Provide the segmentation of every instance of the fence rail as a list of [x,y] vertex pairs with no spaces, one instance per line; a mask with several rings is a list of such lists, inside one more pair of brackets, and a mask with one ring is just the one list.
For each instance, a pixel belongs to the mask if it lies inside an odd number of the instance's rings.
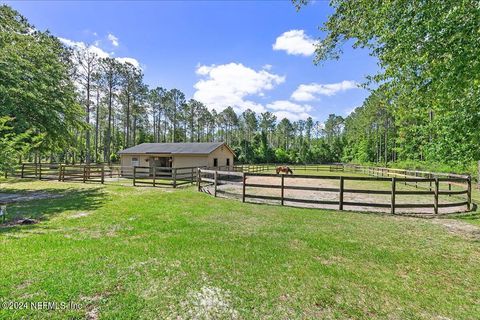
[[[227,166],[211,167],[208,169],[214,170],[252,173],[260,173],[268,171],[273,171],[279,166],[284,166],[285,164],[268,163],[264,164],[240,164],[242,165]],[[328,163],[326,164],[321,164],[287,165],[294,171],[318,171],[339,172],[344,171],[344,165],[341,163]]]
[[[219,190],[218,186],[222,184],[242,185],[241,199],[244,203],[248,199],[257,199],[279,201],[282,206],[287,202],[314,204],[335,205],[341,210],[346,206],[381,208],[388,208],[391,214],[396,214],[396,209],[403,208],[415,209],[426,208],[432,208],[434,214],[439,214],[439,208],[466,206],[467,211],[471,209],[472,205],[471,188],[471,178],[467,176],[455,175],[455,177],[406,177],[402,178],[394,177],[382,177],[376,176],[372,177],[344,176],[292,175],[282,175],[263,173],[256,173],[197,169],[197,185],[198,191],[204,190],[204,184],[213,187],[213,194],[215,198],[219,192],[228,193],[223,190]],[[302,199],[285,196],[285,190],[318,191],[334,193],[338,194],[338,200],[320,199]],[[374,181],[389,182],[390,186],[389,190],[356,189],[344,187],[346,181]],[[386,203],[345,201],[345,194],[384,195],[390,195],[390,201]],[[338,188],[294,185],[289,184],[290,179],[305,179],[338,181]],[[396,203],[398,195],[432,195],[431,203]],[[406,182],[425,183],[433,183],[433,190],[397,190],[397,184]],[[440,195],[466,195],[466,199],[457,202],[439,203]],[[250,183],[248,177],[274,177],[279,178],[278,183]],[[251,193],[249,188],[268,189],[280,190],[278,196],[266,195]],[[450,184],[455,183],[463,183],[466,189],[458,190],[440,190],[440,183],[446,183]]]
[[171,186],[175,188],[182,185],[191,184],[196,181],[196,172],[198,167],[183,167],[179,168],[161,167],[144,167],[138,166],[134,167],[130,167],[110,165],[94,164],[88,165],[84,164],[76,165],[41,163],[22,163],[14,176],[22,178],[75,182],[81,182],[85,183],[89,182],[105,184],[106,178],[120,178],[131,179],[134,185]]
[[171,186],[175,189],[178,186],[195,183],[196,179],[196,174],[198,167],[184,167],[178,168],[162,167],[133,166],[133,186],[142,185],[150,185],[154,187],[159,186]]
[[[85,164],[73,165],[49,163],[22,163],[14,176],[43,180],[72,181],[104,183],[106,178],[123,178],[132,179],[134,185],[170,186],[174,187],[194,183],[197,178],[197,167],[174,168],[160,167],[130,167],[114,165],[96,164]],[[371,177],[345,177],[346,180],[370,181],[374,180],[381,181],[389,181],[393,178],[397,179],[395,184],[410,184],[419,189],[419,183],[428,182],[428,187],[424,190],[407,191],[403,190],[394,191],[396,195],[435,195],[435,180],[448,183],[448,190],[438,190],[438,196],[446,195],[450,196],[467,194],[470,199],[467,206],[471,206],[471,176],[449,173],[437,173],[413,170],[363,166],[348,164],[332,163],[330,164],[318,164],[292,165],[288,166],[296,173],[302,170],[306,174],[294,174],[298,178],[313,178],[306,172],[347,172],[360,173]],[[201,166],[202,172],[215,171],[222,176],[228,172],[230,178],[236,173],[240,174],[244,173],[250,176],[258,175],[269,176],[277,176],[268,172],[273,172],[279,164],[252,164],[224,166],[209,169]],[[259,188],[269,188],[285,190],[296,190],[338,192],[330,188],[326,188],[290,186],[258,185]],[[384,190],[361,190],[345,189],[344,193],[365,193],[386,195],[392,191]],[[217,179],[219,184],[227,183],[238,185],[244,184],[237,174],[237,180],[231,179]],[[339,177],[316,175],[316,179],[334,179],[340,181]],[[467,182],[469,190],[453,190],[452,186],[463,186]],[[214,183],[213,174],[211,178],[203,177],[205,182]],[[440,204],[436,207],[440,208],[446,204]]]

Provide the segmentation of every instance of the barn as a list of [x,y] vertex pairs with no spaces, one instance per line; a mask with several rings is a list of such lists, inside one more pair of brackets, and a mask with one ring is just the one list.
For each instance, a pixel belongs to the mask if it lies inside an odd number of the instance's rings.
[[143,143],[119,152],[121,164],[122,167],[142,166],[143,167],[169,167],[174,168],[197,167],[216,167],[233,166],[234,157],[234,153],[230,147],[223,142],[215,142],[211,143]]

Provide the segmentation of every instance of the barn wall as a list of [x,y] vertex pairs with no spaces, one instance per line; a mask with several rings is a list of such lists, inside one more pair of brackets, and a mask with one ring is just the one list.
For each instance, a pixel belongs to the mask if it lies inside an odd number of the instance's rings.
[[188,155],[175,155],[173,158],[173,167],[177,168],[186,167],[196,167],[207,166],[208,164],[208,156]]
[[[213,167],[215,158],[219,159],[218,160],[218,166],[226,166],[226,158],[230,159],[230,166],[234,166],[234,156],[230,149],[224,145],[222,145],[208,155],[174,155],[173,160],[172,167],[180,168],[181,167],[200,167],[202,166]],[[149,160],[147,161],[150,157],[163,156],[168,156],[170,155],[151,154],[147,155],[141,154],[136,155],[128,154],[120,155],[121,166],[126,167],[132,167],[132,158],[139,158],[139,166],[150,166]]]
[[121,166],[129,167],[132,166],[132,158],[138,158],[139,162],[138,166],[151,166],[150,161],[146,161],[150,158],[155,157],[170,157],[170,155],[166,154],[152,154],[146,155],[142,154],[136,155],[131,154],[127,154],[125,155],[120,155],[120,158]]
[[224,145],[222,145],[212,152],[208,157],[208,165],[209,167],[213,167],[214,163],[214,158],[218,158],[218,166],[226,166],[226,159],[229,158],[230,160],[230,166],[234,166],[234,156],[230,149]]
[[129,154],[127,155],[120,155],[120,160],[122,168],[123,167],[128,167],[132,166],[132,158],[137,158],[139,159],[139,163],[138,166],[149,166],[149,162],[146,160],[150,157],[146,155],[133,155]]

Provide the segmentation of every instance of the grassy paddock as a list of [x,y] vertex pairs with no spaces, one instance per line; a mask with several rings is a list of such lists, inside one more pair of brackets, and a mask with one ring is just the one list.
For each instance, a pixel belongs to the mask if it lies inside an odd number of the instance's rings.
[[108,319],[201,318],[286,319],[324,318],[397,319],[474,319],[480,314],[480,243],[464,236],[450,233],[444,227],[427,220],[377,215],[247,204],[232,200],[214,198],[188,187],[180,190],[129,187],[125,186],[31,181],[10,181],[0,185],[2,192],[31,192],[35,190],[45,190],[63,197],[24,202],[9,208],[9,213],[17,217],[29,215],[42,220],[37,225],[0,227],[0,300],[21,302],[42,301],[73,302],[81,305],[80,310],[0,310],[0,318],[73,318],[96,317]]

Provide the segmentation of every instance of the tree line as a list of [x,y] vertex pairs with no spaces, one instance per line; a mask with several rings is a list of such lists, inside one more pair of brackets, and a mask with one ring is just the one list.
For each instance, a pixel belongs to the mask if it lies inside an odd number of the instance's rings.
[[[321,28],[325,35],[317,43],[315,62],[319,64],[328,59],[339,59],[344,44],[353,42],[353,47],[366,49],[378,60],[379,72],[368,76],[363,85],[370,89],[370,94],[363,104],[345,119],[343,134],[343,161],[407,164],[413,166],[421,164],[473,172],[480,155],[480,36],[480,9],[478,0],[386,1],[382,2],[365,0],[337,0],[329,2],[334,11]],[[293,0],[299,10],[308,4],[309,0]]]
[[[254,162],[313,163],[341,161],[379,163],[416,163],[443,164],[458,168],[471,168],[480,157],[480,52],[478,2],[473,0],[459,1],[382,2],[339,0],[330,2],[334,10],[322,27],[325,35],[317,41],[315,64],[328,59],[338,59],[346,42],[353,41],[354,46],[368,49],[378,60],[380,71],[367,77],[364,86],[370,90],[370,96],[346,118],[333,114],[323,123],[310,118],[297,121],[278,119],[270,112],[257,114],[249,109],[238,115],[230,105],[219,112],[193,99],[187,100],[181,90],[146,86],[141,68],[112,58],[101,58],[86,47],[67,47],[48,32],[39,31],[17,12],[4,5],[0,9],[0,159],[3,168],[11,167],[19,159],[74,163],[93,162],[116,162],[118,151],[143,142],[196,142],[225,141],[235,150],[238,162]],[[308,0],[296,0],[299,10]]]
[[4,4],[0,9],[0,64],[5,67],[0,70],[1,116],[5,135],[21,134],[26,144],[15,143],[19,149],[14,156],[11,149],[8,155],[10,165],[19,160],[77,163],[118,162],[117,152],[142,142],[201,142],[224,141],[235,150],[238,161],[247,163],[276,161],[293,163],[339,161],[341,154],[338,117],[332,115],[326,126],[310,118],[298,121],[279,119],[271,112],[257,114],[249,109],[238,115],[230,105],[218,112],[199,101],[192,99],[187,100],[184,93],[179,90],[160,87],[151,88],[145,84],[141,68],[110,57],[101,58],[87,45],[66,46],[57,38],[49,33],[37,30],[20,14]]

